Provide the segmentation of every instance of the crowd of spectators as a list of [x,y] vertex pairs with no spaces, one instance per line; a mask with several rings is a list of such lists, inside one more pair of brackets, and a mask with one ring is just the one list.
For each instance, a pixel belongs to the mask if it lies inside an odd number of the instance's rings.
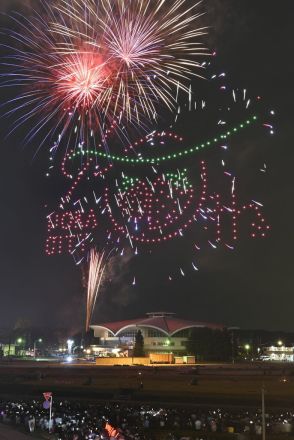
[[[261,415],[260,411],[211,409],[186,407],[178,408],[156,407],[149,405],[136,405],[126,402],[118,404],[113,403],[103,404],[78,403],[66,401],[54,401],[52,407],[52,420],[49,419],[49,410],[43,408],[42,402],[38,401],[25,402],[21,401],[1,401],[0,406],[0,422],[9,424],[24,428],[31,433],[37,430],[45,432],[51,432],[51,439],[62,440],[110,440],[155,440],[157,432],[161,430],[167,440],[177,440],[182,438],[194,440],[206,439],[207,433],[230,432],[235,432],[261,435],[262,431]],[[294,413],[285,411],[266,414],[266,428],[268,432],[282,433],[290,433],[294,424]]]

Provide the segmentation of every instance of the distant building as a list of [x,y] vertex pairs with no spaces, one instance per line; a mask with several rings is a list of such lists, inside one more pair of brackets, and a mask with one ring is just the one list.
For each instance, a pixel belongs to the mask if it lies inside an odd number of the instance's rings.
[[176,318],[174,313],[160,312],[154,312],[152,313],[146,313],[148,317],[122,321],[104,323],[90,326],[94,331],[94,336],[100,340],[97,343],[97,352],[102,348],[109,349],[123,348],[121,349],[131,349],[134,344],[136,333],[141,330],[144,340],[144,347],[146,354],[151,353],[165,353],[172,352],[176,354],[184,354],[186,350],[187,341],[193,328],[207,328],[221,330],[225,329],[223,325],[211,323],[201,322]]
[[16,349],[17,346],[14,344],[0,344],[0,348],[1,350],[2,356],[15,356],[17,350]]
[[294,347],[292,346],[271,346],[267,347],[264,347],[262,351],[263,355],[262,353],[261,359],[262,359],[266,361],[289,362],[294,362]]

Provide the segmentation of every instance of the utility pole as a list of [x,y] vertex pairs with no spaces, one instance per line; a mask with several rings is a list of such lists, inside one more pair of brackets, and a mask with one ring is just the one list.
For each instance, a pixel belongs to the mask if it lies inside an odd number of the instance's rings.
[[266,436],[266,431],[265,414],[265,388],[263,383],[261,391],[262,415],[262,440],[265,440]]
[[235,362],[235,344],[236,340],[235,339],[235,335],[234,331],[239,329],[241,328],[235,326],[233,327],[228,327],[228,331],[230,331],[231,341],[231,356],[232,364],[236,363]]
[[36,358],[36,346],[37,342],[42,342],[42,340],[40,337],[39,339],[34,341],[33,351],[34,355],[34,358]]
[[235,351],[234,346],[235,348],[234,334],[234,330],[232,330],[231,337],[232,358],[232,364],[236,363],[235,362]]

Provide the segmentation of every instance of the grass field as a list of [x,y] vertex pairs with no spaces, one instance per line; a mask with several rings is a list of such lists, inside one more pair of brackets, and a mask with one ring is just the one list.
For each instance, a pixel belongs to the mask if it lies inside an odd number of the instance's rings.
[[190,404],[259,406],[262,385],[266,390],[266,402],[268,407],[292,407],[294,403],[294,377],[293,372],[277,366],[273,366],[264,374],[258,369],[234,366],[218,368],[203,367],[198,373],[188,367],[176,368],[165,367],[161,368],[76,366],[72,365],[60,365],[56,366],[35,364],[29,365],[0,365],[0,396],[20,396],[37,397],[47,390],[54,392],[56,398],[106,399],[113,399],[130,398],[136,401]]

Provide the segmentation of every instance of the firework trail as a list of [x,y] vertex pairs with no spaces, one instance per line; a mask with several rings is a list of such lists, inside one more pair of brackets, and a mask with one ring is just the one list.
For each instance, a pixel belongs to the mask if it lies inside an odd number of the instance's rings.
[[200,39],[206,33],[205,28],[196,26],[202,14],[198,10],[199,3],[187,4],[189,0],[118,0],[86,0],[82,2],[75,0],[59,0],[49,4],[42,2],[40,12],[36,13],[29,19],[18,14],[13,15],[14,27],[3,31],[9,33],[11,42],[7,48],[9,53],[2,78],[2,86],[21,89],[21,93],[7,103],[9,107],[7,114],[19,114],[13,125],[13,130],[27,121],[32,121],[33,128],[28,132],[27,142],[40,132],[44,133],[43,142],[55,135],[61,141],[64,137],[69,148],[88,146],[97,147],[96,142],[103,142],[106,129],[115,120],[128,125],[139,127],[156,118],[159,104],[173,110],[180,90],[191,96],[190,82],[193,77],[199,76],[203,65],[197,60],[207,53]]
[[101,286],[107,262],[108,257],[105,250],[98,252],[94,249],[91,249],[89,257],[89,268],[87,288],[87,293],[86,316],[86,331],[88,331],[90,326],[91,321],[97,298],[100,291]]

